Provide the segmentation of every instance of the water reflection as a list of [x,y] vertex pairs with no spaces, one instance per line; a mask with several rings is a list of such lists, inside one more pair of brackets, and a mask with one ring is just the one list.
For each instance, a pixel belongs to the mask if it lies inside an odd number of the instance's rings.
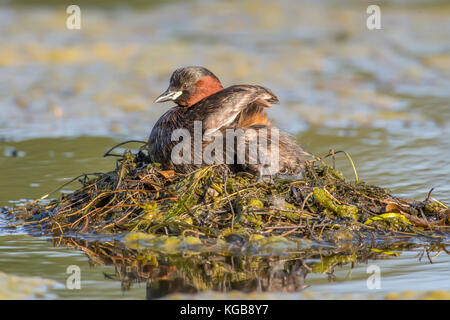
[[211,291],[225,293],[237,290],[244,293],[298,293],[308,288],[307,279],[311,274],[325,274],[331,283],[334,279],[334,269],[348,264],[352,269],[358,265],[400,255],[402,251],[423,248],[422,256],[430,257],[431,252],[444,252],[449,254],[444,244],[435,243],[421,244],[414,244],[399,240],[372,247],[353,245],[337,248],[319,246],[295,252],[287,252],[283,254],[249,255],[232,255],[226,252],[202,252],[188,251],[176,253],[165,253],[161,250],[148,249],[144,247],[138,249],[130,247],[119,241],[91,241],[74,238],[60,238],[52,240],[55,246],[68,246],[84,252],[93,265],[114,266],[114,273],[103,273],[106,279],[120,282],[123,291],[130,290],[136,283],[146,283],[146,299],[157,299],[174,293],[191,295]]

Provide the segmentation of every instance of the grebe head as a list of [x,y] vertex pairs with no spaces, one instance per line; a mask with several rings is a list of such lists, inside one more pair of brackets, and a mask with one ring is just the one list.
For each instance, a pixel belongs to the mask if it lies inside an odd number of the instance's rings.
[[170,79],[170,83],[168,89],[155,100],[155,103],[158,103],[172,100],[182,107],[190,107],[205,98],[223,89],[223,88],[218,78],[210,71],[204,67],[194,66],[189,66],[176,69],[173,73]]

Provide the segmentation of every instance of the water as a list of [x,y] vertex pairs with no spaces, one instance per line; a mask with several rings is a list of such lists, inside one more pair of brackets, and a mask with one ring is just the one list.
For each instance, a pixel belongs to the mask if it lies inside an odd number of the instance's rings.
[[[359,3],[309,2],[286,1],[261,5],[259,1],[193,1],[185,3],[176,2],[143,10],[83,8],[83,28],[78,32],[65,30],[65,11],[50,7],[0,7],[0,206],[13,206],[40,197],[80,174],[114,169],[114,159],[101,157],[110,146],[127,139],[146,139],[153,124],[168,106],[151,104],[152,100],[167,87],[168,78],[173,69],[181,65],[196,64],[207,66],[217,74],[225,85],[240,83],[257,83],[272,88],[282,103],[269,110],[269,116],[278,126],[296,135],[299,142],[309,151],[319,155],[326,155],[329,149],[344,150],[351,154],[361,180],[388,188],[397,195],[422,200],[433,187],[432,197],[450,204],[450,77],[449,6],[432,2],[408,6],[398,2],[382,8],[383,30],[369,32],[365,27],[365,7]],[[53,298],[124,298],[169,297],[191,297],[192,291],[181,279],[169,284],[160,278],[147,285],[144,274],[126,270],[127,263],[111,265],[111,261],[100,262],[94,253],[103,243],[113,243],[109,248],[120,248],[112,239],[97,244],[92,238],[87,244],[79,239],[69,247],[53,245],[52,239],[28,236],[23,230],[0,229],[0,272],[22,276],[37,276],[66,284],[68,266],[77,265],[81,268],[82,290],[50,289]],[[450,256],[443,251],[430,263],[426,255],[419,259],[422,248],[418,245],[404,250],[400,256],[387,256],[381,260],[369,259],[335,268],[334,279],[325,274],[308,274],[304,283],[297,284],[297,289],[273,290],[258,294],[250,293],[253,283],[233,284],[234,297],[301,298],[383,298],[392,293],[408,291],[450,290]],[[379,266],[382,274],[381,289],[367,289],[367,267],[372,264]],[[175,258],[157,254],[162,274],[170,278]],[[354,174],[346,159],[338,156],[336,164],[349,179]],[[206,285],[194,297],[223,297]],[[195,273],[198,264],[194,263],[179,274]],[[65,193],[77,187],[75,183],[63,188]],[[123,286],[129,286],[131,279],[136,279],[129,290],[123,291]],[[126,281],[119,281],[119,274],[126,275]],[[204,259],[223,259],[213,255]]]

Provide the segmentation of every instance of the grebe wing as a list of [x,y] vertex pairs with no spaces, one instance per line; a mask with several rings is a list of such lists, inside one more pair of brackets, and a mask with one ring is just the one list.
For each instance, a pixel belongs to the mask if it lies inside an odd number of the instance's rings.
[[278,98],[268,89],[261,86],[253,85],[235,85],[222,90],[202,100],[193,108],[191,108],[192,112],[193,120],[203,120],[203,130],[211,130],[213,132],[228,127],[239,120],[241,113],[245,115],[259,115],[263,116],[262,110],[267,107],[271,107],[272,103],[279,103]]

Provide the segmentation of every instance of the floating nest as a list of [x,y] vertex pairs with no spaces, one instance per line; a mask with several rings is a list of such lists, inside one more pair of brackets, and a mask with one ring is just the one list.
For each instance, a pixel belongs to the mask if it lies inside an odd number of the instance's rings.
[[[450,223],[450,211],[447,206],[429,195],[425,201],[410,201],[393,196],[388,190],[359,182],[355,169],[355,181],[346,179],[339,171],[328,165],[320,158],[311,159],[301,180],[277,179],[272,182],[258,183],[253,175],[246,173],[231,174],[226,166],[218,165],[204,168],[187,175],[183,175],[161,169],[160,164],[148,163],[145,149],[141,148],[138,152],[125,151],[117,161],[115,170],[107,173],[85,174],[77,178],[81,186],[78,190],[51,201],[40,199],[23,206],[8,210],[7,213],[20,221],[10,226],[26,225],[45,234],[70,236],[76,234],[139,232],[144,234],[203,239],[229,239],[256,240],[274,236],[278,237],[337,242],[367,239],[386,236],[414,237],[420,236],[438,240],[447,236]],[[333,159],[336,153],[330,152]]]

